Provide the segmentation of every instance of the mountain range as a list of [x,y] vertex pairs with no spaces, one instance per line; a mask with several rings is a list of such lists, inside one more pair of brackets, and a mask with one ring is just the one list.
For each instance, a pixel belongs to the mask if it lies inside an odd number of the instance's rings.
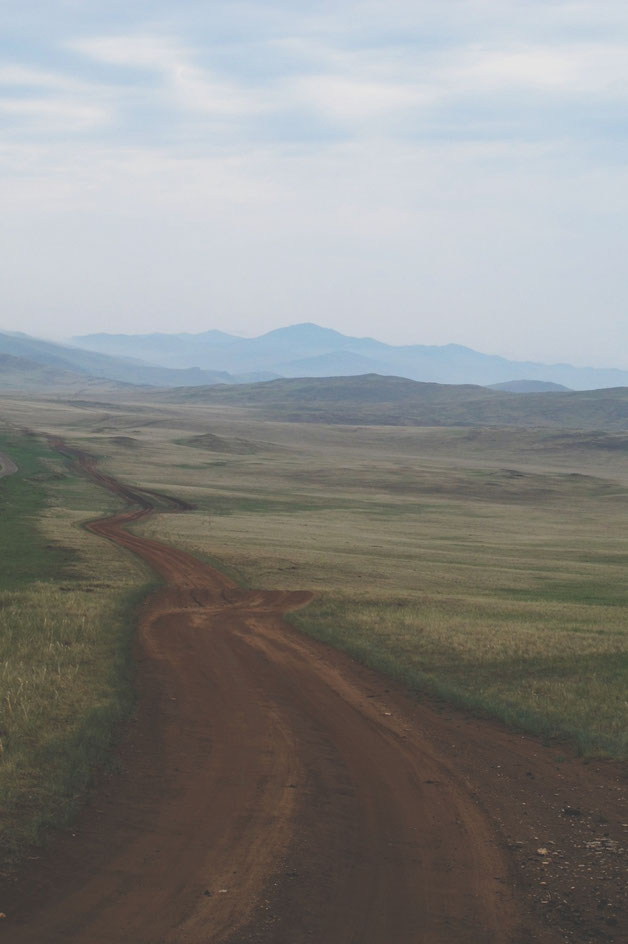
[[574,389],[595,389],[628,385],[628,371],[614,369],[579,367],[561,363],[549,365],[526,361],[515,361],[494,355],[487,355],[458,344],[393,346],[368,337],[356,338],[314,324],[306,323],[277,329],[255,338],[243,338],[216,330],[195,334],[160,334],[132,335],[90,334],[73,338],[72,343],[90,351],[119,358],[135,358],[143,363],[178,370],[193,369],[230,374],[233,381],[295,377],[353,376],[374,373],[436,383],[490,385],[527,381],[539,381]]
[[187,386],[234,382],[232,377],[225,371],[204,371],[194,367],[177,369],[166,368],[127,357],[115,357],[69,345],[63,345],[31,337],[25,334],[0,332],[0,356],[14,358],[0,367],[0,384],[6,387],[8,364],[11,363],[11,373],[16,382],[21,379],[23,385],[29,386],[29,376],[35,386],[45,385],[45,376],[52,383],[53,373],[43,374],[37,367],[57,371],[57,380],[65,386],[96,379],[138,385],[161,386]]
[[[110,395],[132,396],[250,408],[274,419],[330,423],[383,425],[559,427],[567,429],[593,429],[614,434],[628,430],[628,386],[573,391],[547,380],[503,381],[491,386],[426,382],[375,373],[345,376],[281,378],[258,382],[264,375],[259,363],[271,363],[288,338],[293,352],[308,334],[325,344],[325,330],[312,326],[297,326],[244,342],[220,335],[209,338],[207,346],[220,345],[224,354],[243,345],[248,359],[241,358],[238,365],[259,368],[252,376],[194,367],[167,367],[145,363],[139,359],[38,340],[22,334],[0,334],[0,393],[23,392],[77,398]],[[327,355],[319,353],[309,359],[339,365],[345,354],[337,350]],[[612,439],[603,448],[627,448],[625,440]],[[442,349],[436,349],[442,369],[448,365]],[[469,350],[469,359],[479,363],[485,356]],[[158,336],[152,347],[154,352],[167,336]],[[599,383],[601,374],[622,372],[595,371]],[[233,350],[229,364],[237,364]],[[180,348],[190,343],[184,335]],[[512,361],[514,373],[522,366]],[[131,338],[136,350],[140,340]],[[251,348],[258,348],[257,361]],[[124,348],[124,338],[115,342]]]
[[18,333],[0,333],[0,389],[76,389],[96,382],[129,384],[152,387],[196,387],[242,384],[289,377],[332,377],[372,375],[395,376],[427,383],[470,384],[512,394],[559,393],[569,389],[597,389],[628,386],[628,371],[512,361],[457,345],[396,347],[368,338],[354,338],[309,323],[275,330],[256,338],[246,339],[214,330],[195,335],[183,334],[119,335],[99,334],[74,338],[72,344],[59,344]]

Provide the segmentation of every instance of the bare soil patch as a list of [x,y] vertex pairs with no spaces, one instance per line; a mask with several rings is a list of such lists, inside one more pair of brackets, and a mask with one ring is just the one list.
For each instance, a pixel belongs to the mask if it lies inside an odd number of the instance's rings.
[[17,465],[9,457],[4,455],[0,453],[0,478],[10,475],[15,474],[18,470]]

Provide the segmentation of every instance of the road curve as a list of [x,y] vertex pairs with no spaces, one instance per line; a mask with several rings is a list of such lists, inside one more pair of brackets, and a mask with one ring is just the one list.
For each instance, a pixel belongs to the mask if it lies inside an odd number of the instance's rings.
[[[384,687],[388,684],[337,653],[298,634],[283,621],[283,614],[308,602],[308,592],[241,590],[223,575],[181,551],[128,533],[124,526],[148,514],[163,497],[136,491],[99,472],[88,457],[56,444],[101,483],[137,506],[88,526],[95,533],[143,557],[165,581],[143,610],[138,635],[139,709],[120,750],[118,772],[101,787],[72,833],[65,833],[0,904],[7,917],[0,924],[0,939],[16,944],[323,944],[520,944],[566,940],[526,912],[505,842],[451,753],[452,724]],[[518,750],[514,736],[505,735],[494,756]],[[469,730],[478,751],[485,750],[480,736]]]

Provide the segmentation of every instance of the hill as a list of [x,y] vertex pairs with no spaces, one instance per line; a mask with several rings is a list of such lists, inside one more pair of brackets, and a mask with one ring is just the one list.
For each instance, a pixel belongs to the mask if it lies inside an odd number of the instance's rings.
[[563,385],[545,381],[535,380],[516,380],[497,384],[488,385],[490,389],[516,393],[535,393],[550,392],[567,391],[571,389]]
[[0,392],[15,393],[48,393],[52,390],[61,394],[73,394],[98,391],[102,393],[117,388],[120,384],[104,379],[93,378],[86,374],[54,366],[49,366],[28,359],[0,353]]
[[341,377],[273,380],[259,384],[175,390],[163,395],[180,402],[220,404],[253,408],[266,418],[283,420],[355,425],[479,426],[552,427],[614,431],[628,431],[628,388],[523,394],[494,391],[475,385],[444,385],[370,374],[356,377]]
[[117,357],[138,359],[145,363],[172,368],[202,367],[201,359],[194,354],[208,347],[215,351],[234,341],[241,340],[235,336],[216,330],[211,330],[200,334],[178,333],[169,334],[157,333],[133,335],[99,333],[76,337],[71,340],[82,348]]
[[367,337],[359,338],[347,336],[337,331],[307,323],[277,329],[255,338],[241,338],[218,331],[208,331],[200,334],[86,335],[72,339],[84,348],[102,353],[138,357],[146,362],[172,367],[227,371],[234,376],[261,371],[284,377],[302,377],[357,376],[369,373],[399,376],[424,382],[487,385],[510,383],[524,377],[530,382],[552,383],[571,389],[593,389],[628,386],[628,371],[515,361],[479,352],[457,344],[394,346]]
[[0,354],[13,356],[41,366],[82,374],[84,378],[90,377],[140,385],[167,386],[188,386],[230,382],[234,380],[226,371],[204,371],[197,368],[173,369],[159,367],[128,358],[114,357],[109,355],[58,344],[19,333],[0,333]]

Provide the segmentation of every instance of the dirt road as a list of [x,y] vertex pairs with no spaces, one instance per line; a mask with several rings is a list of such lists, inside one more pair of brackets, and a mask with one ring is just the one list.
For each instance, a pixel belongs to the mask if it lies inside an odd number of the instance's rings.
[[[623,846],[626,789],[620,768],[555,759],[556,751],[491,724],[409,701],[401,690],[339,654],[299,635],[282,620],[283,614],[308,602],[308,593],[239,590],[226,577],[179,550],[129,534],[123,527],[167,498],[137,492],[100,473],[85,456],[73,455],[89,474],[136,505],[133,510],[90,525],[92,531],[143,557],[166,582],[143,609],[138,638],[139,708],[120,748],[118,772],[98,788],[78,823],[55,840],[49,851],[20,877],[0,885],[0,939],[15,944],[361,944],[555,944],[566,941],[622,941]],[[586,846],[604,832],[613,845]]]

